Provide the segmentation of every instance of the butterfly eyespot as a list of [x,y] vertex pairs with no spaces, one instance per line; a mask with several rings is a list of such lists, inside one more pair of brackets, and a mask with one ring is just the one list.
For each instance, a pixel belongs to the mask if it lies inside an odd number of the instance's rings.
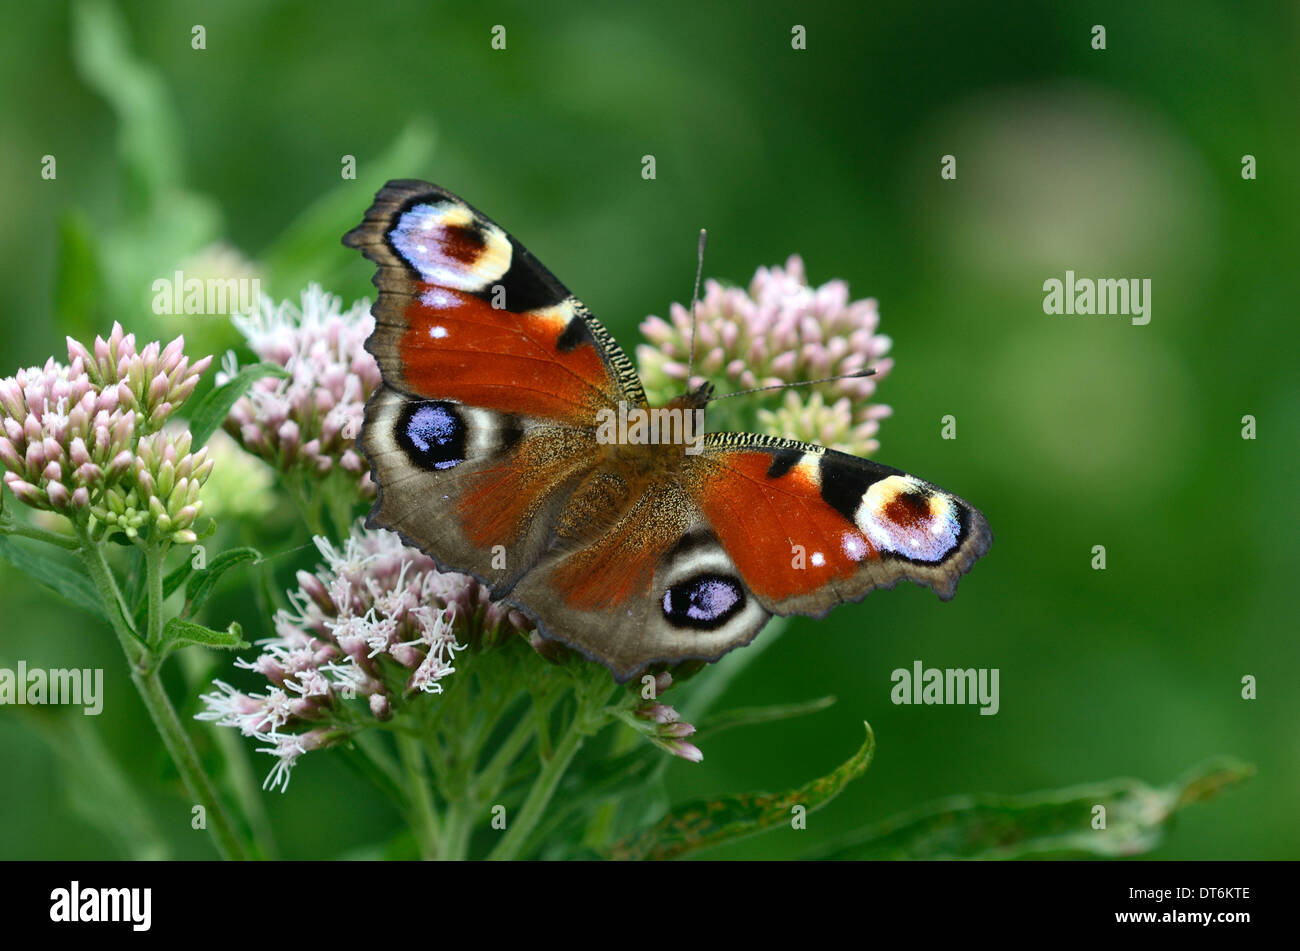
[[394,252],[412,268],[423,281],[453,289],[473,292],[481,289],[504,273],[510,262],[510,249],[506,236],[474,216],[468,208],[450,201],[418,201],[406,207],[388,233],[387,239]]
[[426,469],[443,470],[451,468],[464,461],[467,430],[464,420],[453,404],[436,402],[413,404],[402,411],[397,423],[396,440],[414,464]]
[[664,594],[662,606],[665,617],[674,625],[704,630],[717,629],[745,607],[745,591],[734,579],[714,574],[706,574],[692,577],[668,587]]

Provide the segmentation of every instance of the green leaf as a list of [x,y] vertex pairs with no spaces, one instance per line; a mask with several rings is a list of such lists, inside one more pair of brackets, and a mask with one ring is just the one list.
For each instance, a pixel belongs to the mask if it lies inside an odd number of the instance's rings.
[[747,726],[790,719],[815,713],[828,708],[836,702],[835,696],[826,696],[814,700],[797,703],[772,705],[733,709],[711,717],[700,724],[692,738],[692,743],[706,735],[712,735],[734,727]]
[[[1190,803],[1204,801],[1253,774],[1254,767],[1235,761],[1225,760],[1203,764],[1166,788],[1154,788],[1134,779],[1119,779],[1067,789],[1016,796],[958,796],[922,807],[861,830],[813,857],[834,860],[895,859],[1015,859],[1031,857],[1130,856],[1147,852],[1159,845],[1175,813]],[[1105,808],[1105,829],[1095,828],[1098,805]]]
[[667,859],[742,838],[791,820],[793,806],[802,806],[810,813],[833,799],[848,783],[866,771],[874,754],[874,737],[869,724],[864,723],[866,737],[862,746],[850,759],[829,774],[793,790],[779,794],[752,793],[727,796],[712,800],[696,800],[677,807],[651,828],[615,844],[609,851],[609,857],[622,860]]
[[194,570],[191,558],[187,557],[182,563],[165,576],[163,584],[163,598],[169,597],[187,581]]
[[249,547],[242,547],[221,552],[208,565],[205,569],[194,574],[188,581],[186,588],[186,602],[185,614],[190,617],[197,612],[212,594],[218,582],[227,571],[241,564],[258,562],[262,554],[256,549]]
[[53,592],[71,604],[108,623],[109,619],[105,612],[97,591],[81,565],[68,558],[61,557],[49,551],[19,544],[9,537],[0,536],[0,559],[27,575],[43,587]]
[[189,418],[193,449],[196,450],[204,444],[220,426],[236,402],[259,380],[269,376],[287,378],[291,375],[282,367],[269,363],[259,363],[244,368],[234,377],[221,386],[212,390],[199,402]]
[[163,656],[175,650],[192,645],[199,645],[215,649],[245,649],[252,646],[242,639],[242,627],[236,622],[231,622],[226,631],[218,631],[196,623],[178,618],[172,618],[167,621],[163,630]]

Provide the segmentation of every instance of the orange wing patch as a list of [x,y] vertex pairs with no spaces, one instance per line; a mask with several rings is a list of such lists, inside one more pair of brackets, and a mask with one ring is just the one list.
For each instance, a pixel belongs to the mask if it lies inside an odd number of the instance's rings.
[[596,462],[591,437],[577,430],[549,428],[533,431],[496,465],[478,470],[468,476],[458,507],[461,524],[467,538],[480,548],[511,544],[528,530],[535,515],[552,498],[570,488]]
[[864,561],[881,557],[878,549],[864,533],[821,498],[816,457],[806,457],[776,479],[768,476],[773,457],[769,453],[736,451],[712,461],[700,499],[702,509],[748,585],[757,595],[775,602],[814,590],[854,575]]
[[406,384],[420,395],[458,401],[498,411],[580,423],[589,422],[597,408],[617,403],[618,395],[601,356],[572,304],[567,301],[541,310],[518,313],[499,308],[473,293],[418,283],[417,294],[407,306],[400,349]]

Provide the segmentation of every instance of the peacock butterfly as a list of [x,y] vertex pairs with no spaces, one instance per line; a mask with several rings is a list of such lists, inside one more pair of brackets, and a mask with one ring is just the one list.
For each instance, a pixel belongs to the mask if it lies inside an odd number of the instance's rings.
[[[361,224],[342,239],[377,264],[376,328],[366,345],[381,367],[384,384],[368,402],[360,441],[380,493],[368,522],[397,532],[445,569],[471,574],[535,622],[539,631],[604,664],[623,682],[653,663],[716,658],[751,641],[772,615],[824,615],[833,607],[904,579],[928,586],[946,601],[954,595],[959,578],[991,546],[985,517],[965,501],[906,472],[816,445],[756,434],[690,431],[712,395],[707,383],[651,410],[632,362],[591,312],[509,233],[452,193],[423,181],[395,180],[381,188]],[[669,424],[636,435],[623,421],[656,414]]]

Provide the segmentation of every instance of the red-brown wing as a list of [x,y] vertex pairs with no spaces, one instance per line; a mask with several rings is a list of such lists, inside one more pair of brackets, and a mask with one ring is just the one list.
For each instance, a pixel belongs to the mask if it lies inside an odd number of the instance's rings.
[[901,579],[929,586],[944,600],[953,597],[959,579],[991,546],[992,536],[983,514],[962,499],[903,471],[814,445],[749,434],[719,433],[706,436],[704,452],[691,461],[689,483],[697,503],[748,588],[771,613],[821,616],[838,603],[857,600],[876,587],[891,587]]
[[379,362],[386,384],[409,395],[454,402],[576,426],[592,426],[598,409],[616,406],[621,399],[637,407],[646,401],[634,367],[612,337],[579,300],[506,231],[451,192],[424,182],[398,179],[381,188],[361,224],[342,239],[379,265],[374,281],[380,292],[374,311],[377,327],[366,345]]

